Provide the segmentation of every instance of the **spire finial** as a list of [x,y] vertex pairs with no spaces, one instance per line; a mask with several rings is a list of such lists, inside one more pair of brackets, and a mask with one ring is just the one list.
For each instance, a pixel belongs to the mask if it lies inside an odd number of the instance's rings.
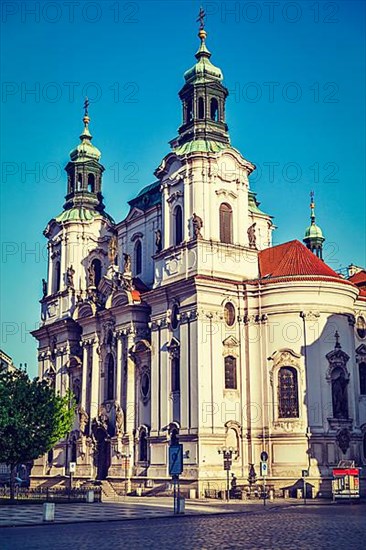
[[336,340],[335,349],[341,349],[341,345],[339,341],[340,337],[338,332],[337,329],[334,335],[334,336]]
[[204,42],[204,41],[207,36],[207,34],[205,30],[205,20],[206,14],[204,9],[201,5],[197,20],[200,24],[199,28],[199,32],[198,35],[202,42]]
[[314,191],[311,191],[310,194],[311,203],[310,201],[311,218],[311,222],[314,226],[315,222],[315,205],[314,198],[315,194]]
[[83,109],[84,107],[84,114],[83,121],[86,127],[89,124],[90,120],[88,113],[88,108],[90,104],[88,97],[85,98]]

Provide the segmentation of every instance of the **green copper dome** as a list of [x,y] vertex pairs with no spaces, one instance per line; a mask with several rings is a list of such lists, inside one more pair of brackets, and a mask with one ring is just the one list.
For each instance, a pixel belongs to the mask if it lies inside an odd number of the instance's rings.
[[83,119],[84,124],[84,128],[82,133],[80,136],[81,143],[74,148],[70,153],[70,157],[73,162],[84,162],[87,160],[93,160],[100,161],[101,153],[98,148],[93,145],[91,141],[93,136],[91,135],[88,127],[90,120],[89,116],[86,113]]
[[199,32],[199,36],[201,40],[200,46],[195,56],[197,59],[197,63],[191,68],[184,73],[184,77],[187,83],[200,82],[202,83],[210,81],[217,81],[221,82],[223,79],[223,75],[221,70],[213,65],[210,60],[211,54],[206,46],[205,41],[207,34],[203,28]]
[[82,207],[76,207],[63,211],[60,215],[55,218],[55,221],[59,223],[72,222],[87,222],[92,221],[97,218],[104,218],[114,224],[113,218],[103,211],[99,212],[99,211],[87,208],[80,206]]
[[316,239],[314,238],[320,239],[324,239],[323,234],[321,228],[314,223],[315,224],[312,224],[306,229],[305,234],[305,238],[309,238]]

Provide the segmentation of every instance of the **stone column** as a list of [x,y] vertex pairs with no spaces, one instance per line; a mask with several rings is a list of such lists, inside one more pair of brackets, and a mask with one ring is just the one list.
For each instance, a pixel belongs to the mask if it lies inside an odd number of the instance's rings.
[[88,349],[87,342],[82,340],[81,345],[83,350],[82,369],[82,385],[81,402],[81,406],[85,411],[86,409],[86,399],[87,383],[87,379],[88,357]]
[[123,371],[122,368],[123,352],[122,345],[122,336],[119,332],[117,335],[117,347],[116,370],[116,401],[120,404],[122,404],[122,397],[121,393],[122,385],[122,375]]
[[127,339],[127,371],[126,404],[126,429],[127,433],[131,436],[133,431],[135,427],[136,405],[135,400],[135,363],[129,352],[134,343],[134,334],[130,334]]
[[91,384],[90,393],[90,418],[91,420],[96,417],[98,413],[99,403],[99,394],[100,374],[99,361],[98,344],[98,340],[94,339],[92,342],[91,350],[92,356]]

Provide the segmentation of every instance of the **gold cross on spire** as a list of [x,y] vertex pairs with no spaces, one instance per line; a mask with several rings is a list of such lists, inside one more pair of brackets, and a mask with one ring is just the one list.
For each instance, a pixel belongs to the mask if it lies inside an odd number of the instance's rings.
[[203,30],[205,27],[205,19],[206,15],[205,11],[202,6],[200,8],[199,15],[196,21],[200,23],[200,30]]

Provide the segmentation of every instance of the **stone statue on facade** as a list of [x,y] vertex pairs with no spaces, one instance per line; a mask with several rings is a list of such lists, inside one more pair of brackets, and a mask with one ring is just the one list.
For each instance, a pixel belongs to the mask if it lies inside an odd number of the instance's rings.
[[162,249],[162,236],[160,228],[155,231],[155,237],[156,253],[159,253]]
[[66,283],[68,288],[74,288],[74,280],[73,280],[75,272],[72,265],[68,268],[67,267],[66,276]]
[[79,417],[79,428],[81,433],[84,434],[85,434],[86,427],[89,419],[89,417],[87,413],[83,407],[81,406],[80,405],[78,409]]
[[113,235],[110,240],[109,242],[108,249],[108,256],[110,264],[113,265],[116,263],[117,252],[118,250],[118,245],[117,236]]
[[42,290],[43,298],[47,296],[47,281],[44,279],[42,279]]
[[94,287],[95,285],[95,277],[96,277],[94,264],[92,263],[88,266],[87,270],[88,276],[88,287]]
[[192,220],[193,231],[193,235],[194,239],[201,239],[203,238],[201,232],[201,230],[203,226],[203,221],[201,217],[200,217],[195,213],[193,213]]
[[256,223],[254,223],[248,228],[247,232],[249,245],[250,248],[257,249],[256,242],[256,235],[255,231]]
[[119,436],[123,435],[124,431],[124,414],[122,409],[120,405],[116,405],[115,422],[115,431],[117,436]]
[[129,254],[125,253],[123,254],[124,260],[124,273],[131,273],[131,258]]

